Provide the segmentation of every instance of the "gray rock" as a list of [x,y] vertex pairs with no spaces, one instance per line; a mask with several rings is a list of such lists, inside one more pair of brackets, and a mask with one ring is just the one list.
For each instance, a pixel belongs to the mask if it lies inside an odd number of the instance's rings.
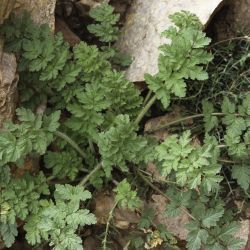
[[161,38],[160,33],[172,25],[168,17],[174,13],[182,10],[186,10],[196,14],[204,25],[207,23],[211,16],[222,1],[223,0],[177,0],[134,0],[130,9],[127,15],[126,21],[119,40],[117,43],[117,47],[123,52],[132,56],[133,61],[126,73],[126,77],[131,81],[135,82],[144,80],[144,73],[156,74],[158,70],[157,62],[159,53],[158,48],[162,43],[166,42],[166,39]]

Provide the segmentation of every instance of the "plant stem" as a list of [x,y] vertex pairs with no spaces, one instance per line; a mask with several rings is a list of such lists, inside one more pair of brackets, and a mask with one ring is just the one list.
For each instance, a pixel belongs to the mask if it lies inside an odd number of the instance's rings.
[[215,146],[218,148],[227,148],[227,145],[223,144]]
[[95,154],[95,150],[93,142],[90,140],[89,141],[89,146],[92,153]]
[[150,92],[149,90],[144,100],[143,105],[144,107],[150,98],[152,94],[152,93],[151,89]]
[[[193,115],[181,118],[177,120],[172,121],[163,125],[152,129],[147,131],[148,132],[150,133],[153,132],[164,129],[168,127],[173,125],[178,124],[187,120],[194,119],[202,117],[204,117],[204,114],[195,114],[197,115]],[[223,116],[226,114],[222,113],[213,113],[210,115],[215,116]]]
[[[235,161],[224,159],[218,159],[219,162],[223,163],[234,164],[238,164],[236,163],[240,164],[240,163]],[[219,145],[218,144],[218,146],[219,146]]]
[[109,228],[111,220],[113,216],[114,211],[116,207],[117,206],[119,201],[117,200],[110,211],[109,214],[106,225],[105,231],[104,238],[102,242],[103,246],[103,250],[107,250],[107,240]]
[[[87,156],[77,144],[76,142],[72,140],[69,136],[59,131],[55,131],[54,134],[60,138],[64,140],[70,144],[83,158],[87,158]],[[92,171],[82,179],[78,185],[83,186],[87,183],[92,176],[93,175],[100,169],[102,168],[102,163],[98,163]]]
[[83,178],[79,184],[80,186],[84,186],[95,173],[102,168],[102,163],[98,163],[92,171],[87,175]]
[[219,41],[219,42],[214,43],[209,46],[209,47],[213,47],[218,45],[222,43],[234,41],[232,40],[244,40],[249,41],[250,39],[250,37],[246,36],[242,36],[240,37],[235,37]]
[[87,158],[87,156],[84,151],[80,148],[76,142],[72,140],[69,136],[64,133],[59,131],[55,131],[54,134],[58,137],[64,140],[72,146],[83,158]]
[[148,102],[141,111],[137,117],[135,121],[135,124],[138,125],[144,116],[148,111],[150,108],[154,103],[156,99],[156,95],[154,95]]
[[54,176],[52,175],[46,178],[48,182],[49,182],[57,177]]
[[230,191],[228,195],[226,196],[230,196],[232,193],[233,199],[234,197],[235,199],[233,190],[229,182],[224,170],[222,170],[223,174],[228,186]]

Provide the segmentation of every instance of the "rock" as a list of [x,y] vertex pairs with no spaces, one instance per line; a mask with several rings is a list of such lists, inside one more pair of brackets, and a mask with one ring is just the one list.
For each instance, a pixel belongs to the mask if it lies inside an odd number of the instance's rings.
[[72,46],[76,45],[76,44],[80,43],[81,39],[69,28],[65,21],[59,18],[57,18],[55,24],[55,32],[62,32],[65,41],[66,41]]
[[8,18],[8,17],[10,13],[14,7],[16,1],[14,0],[1,0],[0,16],[0,24],[2,24],[5,19]]
[[17,91],[16,89],[18,80],[18,76],[16,73],[17,66],[15,56],[12,54],[3,53],[2,58],[0,62],[0,128],[2,123],[2,122],[6,120],[10,120],[13,118],[14,112],[16,107]]
[[120,38],[116,45],[120,51],[129,54],[133,59],[133,61],[126,73],[127,78],[131,81],[135,82],[144,80],[144,73],[156,74],[158,70],[158,64],[157,66],[159,52],[158,48],[162,43],[166,42],[166,39],[161,38],[160,33],[172,25],[168,17],[174,13],[182,10],[186,10],[196,14],[204,25],[208,22],[211,16],[223,0],[213,0],[209,1],[203,0],[153,0],[149,1],[141,0],[134,0],[128,13],[124,28],[122,29]]
[[160,183],[165,181],[166,179],[166,177],[161,175],[156,166],[153,162],[149,162],[147,165],[147,169],[146,167],[147,173],[148,171],[151,175],[154,182],[158,182]]
[[250,0],[228,0],[217,14],[215,16],[212,20],[208,28],[208,32],[212,35],[214,39],[219,41],[231,38],[236,36],[240,36],[245,35],[250,36]]
[[100,0],[80,0],[75,3],[75,7],[77,8],[78,12],[78,13],[81,17],[88,18],[89,18],[89,13],[90,9],[97,7],[100,3]]
[[0,24],[2,24],[5,19],[8,18],[9,14],[13,11],[17,12],[15,13],[19,13],[25,10],[26,10],[31,13],[33,20],[38,23],[42,24],[43,23],[47,23],[54,31],[54,12],[55,8],[56,0],[5,0],[1,0],[0,17]]
[[155,210],[156,218],[154,221],[155,224],[163,224],[166,228],[168,230],[180,239],[182,240],[186,240],[188,232],[189,231],[185,228],[185,224],[189,222],[190,219],[186,213],[182,212],[179,216],[173,217],[167,217],[165,214],[165,210],[168,203],[167,199],[161,195],[157,195],[153,194],[151,198],[152,198],[152,202],[148,205],[151,207]]
[[[93,210],[97,220],[97,225],[104,224],[106,225],[109,214],[113,207],[115,203],[115,196],[114,194],[104,190],[102,190],[98,193],[97,193],[94,199]],[[133,224],[138,224],[139,222],[139,217],[137,213],[128,209],[124,209],[119,207],[116,207],[113,214],[113,224],[118,228],[122,229],[126,229],[130,228]]]
[[100,4],[101,1],[95,0],[81,0],[76,3],[79,4],[89,7],[89,8],[93,8]]
[[244,221],[240,221],[241,226],[239,230],[234,236],[237,238],[239,238],[243,240],[244,241],[244,245],[241,248],[241,250],[246,250],[244,249],[248,250],[250,248],[246,247],[247,244],[250,231],[250,220],[242,220]]
[[100,242],[97,242],[99,241],[95,238],[91,236],[89,236],[84,240],[84,244],[83,245],[85,250],[93,250],[98,249]]
[[115,12],[120,14],[120,22],[122,22],[122,24],[126,15],[127,10],[130,3],[128,0],[124,1],[120,0],[112,0],[114,1],[110,1],[110,4],[114,7],[115,11]]
[[234,18],[232,23],[234,31],[240,32],[246,34],[246,35],[250,35],[250,7],[249,9],[250,4],[250,0],[240,0],[234,1],[236,0],[230,0],[230,7],[232,10],[233,16]]
[[16,3],[15,10],[16,12],[20,12],[24,10],[26,10],[31,14],[32,18],[36,23],[41,24],[48,24],[51,29],[54,30],[55,22],[55,18],[54,14],[56,2],[56,0],[18,0],[18,6]]

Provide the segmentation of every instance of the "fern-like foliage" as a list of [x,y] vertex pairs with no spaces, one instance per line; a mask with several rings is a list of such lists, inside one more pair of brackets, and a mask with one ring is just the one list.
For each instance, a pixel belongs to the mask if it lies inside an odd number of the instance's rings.
[[0,226],[0,234],[1,238],[3,241],[6,247],[11,247],[15,241],[15,238],[18,234],[17,227],[16,223],[12,224],[3,224],[3,222]]
[[4,165],[9,162],[14,162],[22,160],[24,156],[32,152],[35,152],[41,155],[44,154],[48,146],[53,140],[54,137],[53,132],[56,131],[59,126],[58,121],[60,117],[60,113],[59,111],[47,116],[36,115],[29,110],[24,108],[20,108],[16,111],[18,119],[21,123],[20,124],[6,123],[3,130],[0,134],[0,167]]
[[130,121],[128,115],[118,115],[109,129],[105,132],[100,133],[99,137],[98,144],[102,158],[104,170],[106,175],[109,176],[111,175],[112,167],[115,166],[119,167],[123,171],[128,171],[128,167],[126,161],[136,163],[138,163],[143,160],[145,156],[143,151],[147,145],[147,141],[142,136],[137,136],[136,132],[134,125]]
[[193,193],[192,190],[177,192],[177,188],[175,187],[171,187],[169,188],[168,188],[167,192],[166,192],[169,198],[170,196],[171,200],[171,201],[167,206],[165,211],[167,216],[173,217],[177,216],[181,214],[181,208],[185,208],[189,207],[190,204],[193,197],[192,196]]
[[249,189],[250,183],[249,177],[250,175],[250,165],[248,164],[249,160],[250,152],[250,121],[249,117],[250,111],[250,94],[246,93],[243,97],[238,100],[232,100],[227,97],[225,97],[222,103],[220,117],[215,117],[213,113],[215,109],[211,103],[207,102],[203,102],[203,106],[205,129],[209,132],[216,128],[220,125],[225,126],[225,133],[221,136],[223,136],[225,145],[227,148],[228,155],[236,162],[232,168],[232,177],[237,180],[238,184],[246,191]]
[[114,190],[114,191],[116,194],[115,199],[118,204],[119,205],[123,208],[127,208],[131,210],[133,210],[141,206],[141,201],[137,196],[137,192],[132,190],[130,183],[125,179],[124,180],[120,182]]
[[23,228],[27,231],[26,238],[31,245],[40,244],[42,239],[49,242],[53,249],[62,250],[71,250],[76,249],[83,250],[81,238],[75,233],[79,226],[90,225],[96,223],[95,216],[89,212],[89,210],[80,208],[80,202],[91,198],[91,193],[78,186],[74,187],[67,184],[65,185],[56,185],[56,189],[54,193],[55,202],[51,201],[40,201],[40,207],[39,211],[31,216]]
[[38,198],[43,194],[49,195],[49,191],[44,174],[41,171],[36,177],[32,176],[28,174],[21,178],[12,178],[8,183],[4,184],[1,183],[1,196],[0,198],[2,207],[1,208],[1,223],[8,224],[14,224],[17,218],[25,220],[29,213],[36,213],[39,207],[38,202],[39,204]]
[[66,177],[67,177],[71,180],[75,179],[79,171],[82,166],[82,159],[78,156],[76,152],[72,150],[66,150],[68,151],[54,152],[48,151],[45,156],[44,158],[45,162],[45,166],[49,169],[52,169],[52,175],[57,178],[62,179]]
[[185,131],[181,136],[173,135],[169,136],[163,143],[156,147],[156,158],[159,163],[158,166],[163,176],[169,176],[173,174],[175,175],[176,182],[181,186],[187,186],[192,189],[194,189],[202,185],[210,192],[212,189],[217,187],[219,182],[223,179],[219,175],[221,167],[217,162],[219,154],[219,150],[216,147],[217,142],[212,138],[207,138],[204,145],[201,146],[192,144],[190,136],[191,136],[190,131]]
[[[165,141],[156,146],[144,136],[140,135],[137,125],[146,112],[146,108],[156,99],[160,100],[165,109],[169,106],[172,96],[182,97],[186,96],[186,80],[205,80],[208,76],[203,67],[212,60],[212,55],[205,50],[210,41],[202,31],[202,27],[197,17],[185,11],[172,15],[171,19],[176,26],[165,31],[162,35],[171,40],[169,44],[162,45],[159,60],[159,72],[153,76],[146,74],[144,78],[154,95],[143,108],[141,94],[132,83],[126,80],[123,73],[112,67],[118,54],[111,46],[118,37],[117,23],[119,18],[112,7],[104,3],[89,12],[95,23],[88,26],[89,31],[101,40],[102,48],[82,42],[71,49],[60,34],[53,35],[46,25],[36,26],[26,14],[17,17],[11,16],[1,28],[1,35],[5,38],[6,50],[17,55],[20,78],[19,90],[21,104],[27,108],[18,108],[16,123],[6,123],[0,132],[0,216],[0,236],[8,247],[12,245],[17,234],[17,219],[24,221],[27,241],[33,246],[47,241],[53,249],[62,250],[82,249],[82,241],[78,233],[86,225],[95,224],[96,218],[84,206],[83,202],[91,198],[91,193],[80,186],[60,185],[50,185],[55,194],[46,198],[49,193],[47,181],[43,173],[32,176],[28,174],[18,178],[11,174],[11,166],[23,167],[23,160],[30,154],[41,155],[41,162],[55,178],[77,182],[76,178],[83,164],[90,173],[81,183],[86,180],[96,188],[100,188],[104,181],[111,179],[114,167],[128,177],[120,182],[114,190],[116,203],[124,208],[135,209],[142,204],[136,192],[127,180],[131,176],[129,170],[132,165],[135,171],[138,164],[142,165],[153,158],[162,176],[168,177],[166,193],[171,198],[165,210],[168,216],[175,216],[182,212],[187,213],[192,219],[187,226],[189,232],[187,242],[188,249],[239,249],[242,243],[231,236],[237,229],[219,198],[219,187],[221,180],[219,158],[222,154],[233,161],[231,175],[247,193],[250,185],[249,151],[250,147],[249,93],[245,93],[237,98],[225,98],[220,109],[207,101],[203,102],[203,113],[195,117],[204,117],[206,137],[199,142],[192,139],[190,130],[178,135],[169,135]],[[158,224],[149,237],[149,246],[153,245],[155,237],[171,242],[167,246],[175,244],[172,236]],[[154,215],[153,211],[145,211],[140,224],[140,228],[150,228]],[[148,184],[149,180],[141,168],[141,176]],[[84,159],[66,145],[67,141]],[[69,136],[58,131],[59,126],[62,131],[66,131]],[[211,135],[218,128],[216,136]],[[62,137],[55,141],[55,135]],[[139,242],[138,249],[144,244]]]
[[88,30],[97,37],[103,42],[112,42],[118,39],[118,27],[116,27],[116,25],[119,19],[119,14],[114,14],[114,8],[110,5],[106,3],[103,3],[98,6],[90,10],[90,11],[89,15],[94,19],[96,23],[94,24],[88,25]]
[[[228,151],[230,155],[239,158],[245,158],[249,156],[250,152],[250,117],[249,119],[250,113],[250,93],[249,92],[242,101],[242,105],[238,105],[237,111],[236,108],[236,103],[232,102],[226,97],[222,104],[222,112],[226,115],[222,120],[223,124],[227,126],[226,129],[226,134],[224,138],[225,142],[228,147]],[[243,138],[243,141],[240,139]],[[237,112],[237,116],[235,115]]]
[[191,213],[193,218],[184,226],[188,229],[187,244],[187,249],[193,249],[198,250],[203,248],[206,249],[214,249],[218,250],[227,249],[235,249],[239,250],[244,242],[240,239],[233,236],[239,230],[240,224],[233,222],[233,218],[231,213],[225,209],[225,204],[221,199],[215,198],[213,193],[208,194],[203,188],[199,194],[194,190],[184,190],[177,192],[177,187],[173,187],[167,190],[167,194],[171,201],[167,206],[166,212],[167,216],[174,217],[184,213],[188,208]]
[[103,51],[106,58],[110,60],[112,64],[124,67],[131,65],[131,58],[127,55],[120,52],[115,48],[110,45],[118,40],[119,31],[118,26],[118,22],[121,15],[114,13],[114,8],[110,5],[104,2],[89,11],[90,16],[94,21],[94,23],[87,26],[88,31],[92,34],[99,39],[99,41],[105,46],[101,46],[101,50]]
[[170,105],[171,94],[180,97],[184,97],[186,94],[186,86],[185,79],[200,80],[207,79],[208,76],[206,72],[202,67],[212,60],[212,55],[203,49],[210,43],[210,41],[201,30],[201,25],[196,16],[188,12],[182,11],[169,17],[177,27],[171,27],[161,35],[171,40],[171,44],[165,44],[160,47],[161,52],[158,63],[159,67],[159,72],[154,76],[146,73],[145,78],[149,88],[156,94],[157,100],[158,98],[166,109]]
[[68,111],[73,115],[67,120],[67,126],[74,131],[78,131],[85,134],[85,135],[95,141],[98,133],[98,128],[104,121],[102,111],[108,107],[108,102],[103,99],[101,88],[96,83],[92,85],[86,85],[84,92],[78,94],[77,96],[79,103],[71,104],[67,106]]
[[203,247],[210,250],[213,249],[219,250],[226,249],[240,249],[244,242],[240,239],[234,237],[234,235],[239,229],[239,224],[232,222],[224,215],[225,211],[222,204],[213,204],[213,207],[207,208],[204,204],[200,203],[196,204],[192,210],[192,214],[195,216],[196,220],[188,223],[187,228],[189,232],[187,240],[188,242],[187,246],[189,250],[190,249],[198,250]]
[[107,61],[103,52],[102,52],[94,45],[91,46],[84,42],[80,42],[79,44],[74,47],[74,57],[76,61],[76,64],[79,65],[82,71],[81,79],[86,82],[93,82],[101,80],[103,76],[107,71],[111,69],[111,64]]
[[109,112],[115,115],[124,114],[128,114],[131,118],[135,118],[138,114],[141,108],[142,104],[142,99],[140,95],[140,91],[135,88],[134,84],[125,79],[125,77],[123,73],[114,70],[108,72],[103,79],[102,85],[103,87],[103,91],[104,95],[109,103]]
[[9,247],[13,244],[17,235],[17,230],[16,219],[26,220],[29,215],[33,213],[37,213],[39,209],[39,199],[41,195],[49,195],[49,190],[46,182],[46,178],[41,171],[37,176],[32,176],[28,174],[20,178],[12,178],[7,181],[0,183],[0,193],[1,191],[0,200],[1,207],[0,214],[0,235],[4,241],[5,245]]

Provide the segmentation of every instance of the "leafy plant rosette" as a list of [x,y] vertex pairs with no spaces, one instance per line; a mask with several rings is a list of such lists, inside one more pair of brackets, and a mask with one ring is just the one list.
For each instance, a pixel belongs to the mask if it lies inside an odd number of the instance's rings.
[[[47,243],[54,249],[83,249],[80,233],[85,227],[96,223],[96,217],[89,211],[87,202],[92,196],[86,185],[92,190],[110,182],[119,173],[121,181],[114,190],[116,194],[116,205],[132,209],[140,209],[142,204],[135,189],[141,194],[145,187],[141,181],[161,192],[171,201],[166,208],[166,216],[177,216],[181,211],[189,215],[187,249],[240,249],[242,241],[233,236],[240,226],[235,222],[237,215],[231,212],[223,201],[223,191],[224,179],[222,172],[224,166],[220,160],[225,154],[233,164],[227,166],[232,176],[248,197],[250,169],[249,162],[250,138],[250,93],[244,93],[236,99],[224,98],[221,111],[215,111],[212,103],[203,100],[203,114],[197,114],[195,118],[204,117],[204,137],[199,145],[194,144],[192,131],[186,130],[179,134],[172,134],[162,142],[155,142],[149,137],[142,134],[140,128],[141,122],[154,103],[160,102],[166,111],[174,98],[184,98],[187,94],[187,85],[194,80],[202,81],[208,78],[205,68],[214,57],[205,49],[211,41],[202,31],[202,26],[197,17],[191,13],[183,11],[175,14],[170,17],[175,25],[161,34],[170,39],[171,43],[160,46],[159,71],[156,75],[145,74],[145,78],[149,91],[145,100],[133,84],[124,78],[124,73],[112,67],[118,62],[122,66],[126,65],[126,60],[117,60],[119,53],[111,47],[118,35],[117,22],[120,18],[109,4],[103,4],[90,11],[90,15],[94,21],[87,29],[103,43],[102,49],[82,41],[71,50],[60,34],[53,35],[46,25],[36,26],[26,13],[20,17],[11,16],[1,28],[1,34],[5,39],[5,50],[16,54],[18,60],[20,105],[16,112],[16,123],[7,122],[1,130],[0,137],[0,191],[1,216],[0,235],[6,246],[10,248],[18,234],[18,221],[23,221],[27,242],[33,246]],[[154,161],[161,175],[170,181],[166,183],[160,183],[157,188],[144,173],[145,167],[149,161]],[[25,169],[25,160],[30,156],[40,159],[41,167],[34,173],[27,172],[20,176],[15,176],[14,168]],[[156,234],[167,244],[173,245],[171,233],[159,226]],[[152,227],[151,213],[143,213],[140,226],[144,228]],[[102,249],[107,249],[107,240],[109,227],[112,217],[111,213],[105,232]],[[222,127],[220,139],[215,131]],[[41,106],[46,108],[42,112],[38,112]],[[137,250],[141,243],[137,240]]]

